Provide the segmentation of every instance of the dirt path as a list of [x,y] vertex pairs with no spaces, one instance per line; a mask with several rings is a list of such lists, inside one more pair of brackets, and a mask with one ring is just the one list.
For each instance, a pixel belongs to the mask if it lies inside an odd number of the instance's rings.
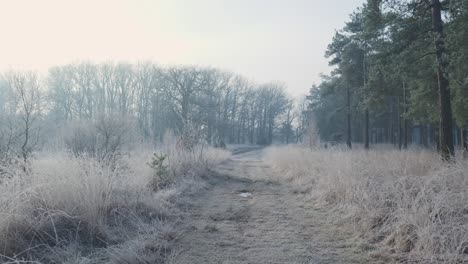
[[[179,253],[171,263],[277,263],[367,263],[357,249],[348,245],[336,232],[332,231],[326,211],[316,208],[287,184],[269,177],[271,170],[261,159],[261,149],[246,152],[242,151],[216,169],[219,174],[210,178],[211,187],[205,192],[192,198],[189,219],[193,219],[191,230],[181,238],[178,244],[180,248]],[[240,193],[251,193],[251,197],[242,197]]]

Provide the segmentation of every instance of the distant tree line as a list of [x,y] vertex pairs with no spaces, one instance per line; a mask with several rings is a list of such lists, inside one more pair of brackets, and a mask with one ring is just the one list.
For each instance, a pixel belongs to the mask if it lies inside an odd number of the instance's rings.
[[322,83],[312,89],[308,97],[309,103],[309,112],[314,113],[322,138],[327,140],[342,139],[352,148],[352,142],[362,142],[367,149],[370,143],[392,143],[404,149],[411,143],[411,135],[418,131],[419,143],[426,145],[433,141],[445,159],[450,159],[454,154],[454,142],[458,142],[467,151],[468,90],[468,1],[460,0],[369,0],[364,5],[351,14],[350,19],[341,30],[337,31],[326,52],[326,56],[335,69],[330,75],[324,76]]
[[291,142],[297,138],[293,126],[296,115],[294,111],[294,104],[285,92],[285,85],[278,83],[257,84],[239,75],[212,68],[192,66],[176,66],[162,67],[149,63],[143,63],[135,65],[124,63],[106,63],[102,64],[80,63],[54,67],[49,70],[47,76],[40,78],[36,73],[11,71],[3,74],[0,79],[0,152],[5,153],[14,148],[26,156],[51,131],[76,120],[99,120],[102,116],[123,117],[135,120],[135,128],[140,132],[142,140],[161,141],[165,133],[170,130],[176,133],[195,133],[208,143],[219,146],[231,143],[270,145],[275,139]]

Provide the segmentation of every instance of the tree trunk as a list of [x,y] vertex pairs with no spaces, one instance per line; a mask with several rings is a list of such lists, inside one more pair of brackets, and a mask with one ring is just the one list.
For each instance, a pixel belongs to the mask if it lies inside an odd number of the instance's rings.
[[404,149],[408,149],[409,137],[409,126],[408,121],[405,117],[404,122],[404,132],[403,143],[403,147]]
[[407,84],[403,83],[403,103],[404,125],[404,133],[403,148],[406,149],[408,148],[408,121],[406,116],[407,112],[407,107],[406,102],[407,104],[406,95],[406,85]]
[[437,71],[438,79],[440,111],[439,140],[439,144],[442,157],[445,160],[451,160],[454,156],[454,150],[452,128],[452,114],[450,93],[449,86],[449,81],[447,77],[448,62],[446,56],[447,56],[445,48],[443,27],[443,23],[441,15],[441,4],[439,0],[432,0],[432,19],[435,36],[434,42],[436,50]]
[[391,100],[391,104],[390,121],[390,144],[395,145],[395,137],[394,133],[395,129],[394,118],[394,101],[392,97]]
[[250,133],[249,138],[251,146],[252,145],[254,144],[254,140],[255,126],[255,119],[252,118],[250,124]]
[[364,134],[364,147],[365,149],[369,149],[369,112],[368,108],[366,108],[365,113],[365,117]]
[[182,111],[181,109],[182,125],[181,130],[182,132],[185,128],[188,122],[188,114],[189,102],[188,95],[184,95],[182,99],[182,106],[181,104]]
[[286,136],[285,134],[286,138],[286,144],[289,144],[289,137],[291,128],[290,123],[290,121],[291,109],[288,109],[287,114],[287,119],[286,123],[287,125],[285,129],[286,131],[285,130]]
[[440,134],[440,128],[435,128],[434,131],[434,140],[436,144],[436,149],[439,153],[441,151],[441,147]]
[[397,102],[397,106],[398,128],[398,142],[399,150],[403,149],[402,148],[403,142],[403,130],[401,117],[400,102],[400,98],[398,95]]
[[466,158],[468,155],[468,143],[467,132],[468,132],[466,128],[464,127],[462,127],[461,130],[461,141],[463,157]]
[[428,147],[427,132],[427,125],[421,125],[421,143],[423,146],[427,148]]
[[396,142],[395,133],[396,126],[395,121],[395,101],[393,96],[391,96],[390,99],[390,115],[389,113],[390,119],[390,125],[389,134],[390,144],[394,146],[395,146]]
[[347,144],[348,148],[352,149],[351,136],[351,100],[350,95],[351,97],[349,83],[347,86]]

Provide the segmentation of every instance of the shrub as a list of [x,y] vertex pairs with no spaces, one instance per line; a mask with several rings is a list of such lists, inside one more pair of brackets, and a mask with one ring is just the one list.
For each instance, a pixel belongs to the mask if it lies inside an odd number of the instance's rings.
[[159,154],[155,153],[151,161],[151,162],[147,164],[153,169],[154,173],[154,177],[150,183],[151,188],[154,190],[158,190],[166,187],[173,183],[173,178],[170,173],[169,168],[165,163],[167,156],[163,154]]
[[136,134],[134,130],[135,125],[132,119],[115,115],[108,116],[101,115],[94,120],[84,120],[69,124],[64,133],[64,142],[66,147],[76,156],[80,156],[85,155],[93,157],[100,161],[107,162],[113,162],[121,157],[124,151],[128,150],[136,140]]
[[177,136],[170,132],[165,135],[163,143],[158,150],[158,151],[167,155],[167,164],[173,175],[189,175],[194,176],[196,175],[200,176],[207,172],[208,169],[220,162],[229,158],[231,152],[221,149],[212,148],[203,143],[187,146],[184,142],[184,136]]

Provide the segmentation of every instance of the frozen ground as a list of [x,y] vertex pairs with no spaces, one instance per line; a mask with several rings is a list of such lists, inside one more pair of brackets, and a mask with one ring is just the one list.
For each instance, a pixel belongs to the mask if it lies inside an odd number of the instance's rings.
[[370,263],[366,258],[367,254],[331,225],[328,212],[317,205],[286,182],[282,182],[271,176],[273,172],[262,160],[262,149],[242,148],[229,160],[219,166],[216,174],[209,178],[210,186],[206,191],[190,198],[189,217],[188,215],[190,229],[178,242],[178,252],[170,262],[175,263],[313,263]]

